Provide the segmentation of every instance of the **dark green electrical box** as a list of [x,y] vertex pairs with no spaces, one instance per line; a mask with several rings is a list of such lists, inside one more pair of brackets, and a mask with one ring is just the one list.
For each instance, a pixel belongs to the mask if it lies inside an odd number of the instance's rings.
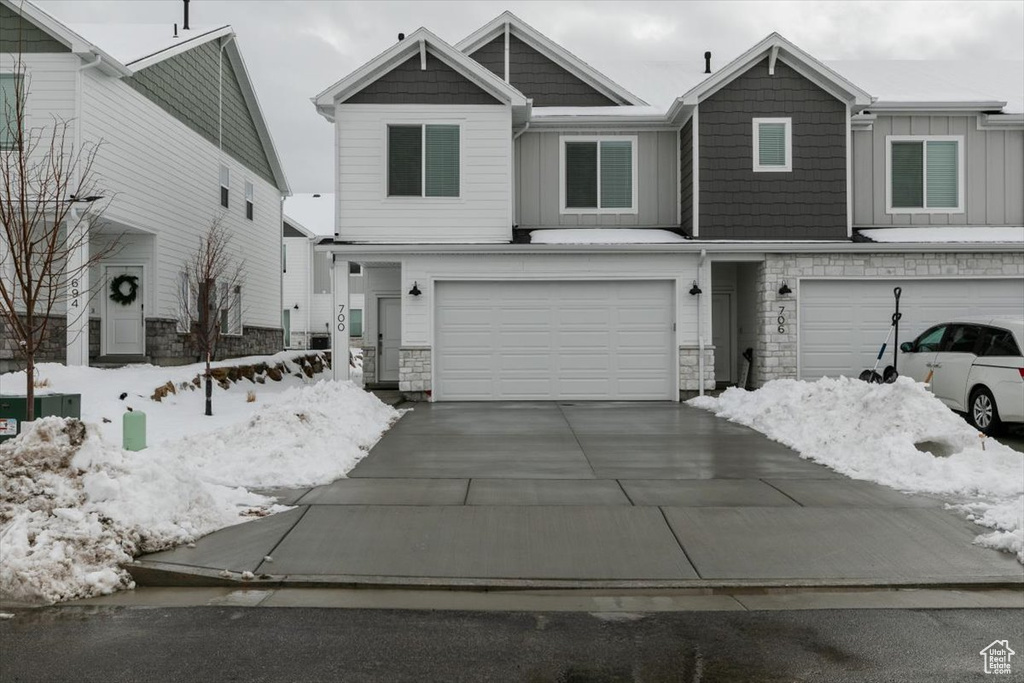
[[[81,394],[45,394],[34,396],[35,414],[37,418],[52,416],[81,418]],[[27,400],[26,396],[0,396],[0,442],[12,438],[20,432],[20,425],[25,420]]]

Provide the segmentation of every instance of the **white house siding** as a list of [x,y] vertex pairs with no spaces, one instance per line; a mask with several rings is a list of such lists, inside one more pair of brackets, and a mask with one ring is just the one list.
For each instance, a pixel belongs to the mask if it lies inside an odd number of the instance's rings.
[[[1024,130],[979,130],[976,116],[887,116],[879,115],[870,131],[853,131],[852,177],[854,206],[854,226],[939,225],[1006,225],[1019,226],[1024,224]],[[886,137],[890,135],[956,135],[964,137],[964,193],[965,213],[886,214]]]
[[[511,240],[511,109],[501,105],[340,105],[336,107],[337,209],[339,238],[344,241],[386,243],[424,243],[507,242]],[[432,123],[458,123],[461,127],[461,196],[457,198],[387,198],[386,193],[387,124],[392,123]]]
[[[145,285],[155,296],[147,310],[147,318],[174,318],[177,305],[176,293],[183,264],[215,219],[221,219],[228,228],[238,257],[244,260],[246,273],[243,291],[243,325],[280,329],[281,304],[280,265],[281,237],[281,203],[278,189],[241,165],[136,91],[117,79],[89,70],[83,76],[82,119],[84,139],[103,143],[94,167],[105,194],[112,198],[105,215],[114,230],[117,224],[155,235],[154,267],[147,272]],[[220,207],[219,167],[223,163],[230,169],[230,208]],[[245,181],[253,183],[255,204],[254,221],[245,219]]]
[[310,320],[312,313],[312,302],[310,260],[312,253],[311,241],[304,237],[285,237],[283,241],[286,252],[286,264],[282,274],[282,309],[290,311],[290,325],[291,347],[304,347],[310,327]]
[[677,131],[660,131],[613,130],[589,132],[585,135],[624,135],[637,136],[637,213],[621,214],[562,214],[560,210],[560,136],[581,134],[577,131],[559,132],[526,132],[516,142],[516,218],[519,228],[591,226],[624,227],[678,227],[678,189],[677,171],[679,156]]

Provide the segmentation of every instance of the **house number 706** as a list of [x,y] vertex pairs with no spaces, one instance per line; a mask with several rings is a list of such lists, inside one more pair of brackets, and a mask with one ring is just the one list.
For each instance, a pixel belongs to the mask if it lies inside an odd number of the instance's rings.
[[338,305],[337,326],[337,330],[341,332],[345,331],[346,316],[344,312],[345,305]]
[[784,315],[785,307],[784,305],[780,305],[779,314],[777,318],[778,327],[777,329],[780,334],[784,334],[786,330],[785,331],[785,326],[786,320]]

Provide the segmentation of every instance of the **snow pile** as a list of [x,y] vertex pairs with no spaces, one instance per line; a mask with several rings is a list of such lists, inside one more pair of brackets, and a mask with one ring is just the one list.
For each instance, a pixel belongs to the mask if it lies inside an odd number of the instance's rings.
[[[188,542],[220,528],[285,508],[245,488],[323,484],[345,475],[399,416],[398,412],[349,382],[321,382],[275,392],[271,384],[255,385],[254,393],[269,389],[244,411],[232,409],[215,420],[219,427],[177,439],[168,438],[141,452],[124,451],[94,424],[48,417],[27,425],[20,436],[0,446],[0,594],[18,600],[52,602],[107,593],[133,585],[129,574],[118,566],[138,555]],[[118,383],[125,369],[101,371],[110,378],[83,392],[83,406]],[[192,423],[203,423],[201,395],[188,396]],[[248,392],[234,389],[216,395],[214,412],[227,394]],[[135,403],[160,416],[162,402],[146,406]]]
[[[1024,455],[990,438],[982,438],[977,431],[943,405],[924,385],[902,377],[893,384],[876,385],[842,377],[814,381],[776,380],[753,392],[731,387],[717,398],[699,397],[687,403],[760,431],[773,440],[794,448],[803,457],[825,465],[852,478],[872,481],[904,491],[937,494],[954,498],[958,508],[980,524],[998,531],[977,538],[979,544],[1012,552],[1024,563]],[[925,441],[939,444],[952,455],[940,458],[914,446]]]

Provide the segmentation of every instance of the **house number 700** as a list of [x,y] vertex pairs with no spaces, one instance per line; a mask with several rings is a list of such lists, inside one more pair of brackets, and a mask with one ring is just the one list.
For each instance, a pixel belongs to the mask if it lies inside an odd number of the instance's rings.
[[344,332],[346,328],[345,324],[346,320],[345,312],[344,314],[345,305],[338,305],[337,328],[339,332]]

